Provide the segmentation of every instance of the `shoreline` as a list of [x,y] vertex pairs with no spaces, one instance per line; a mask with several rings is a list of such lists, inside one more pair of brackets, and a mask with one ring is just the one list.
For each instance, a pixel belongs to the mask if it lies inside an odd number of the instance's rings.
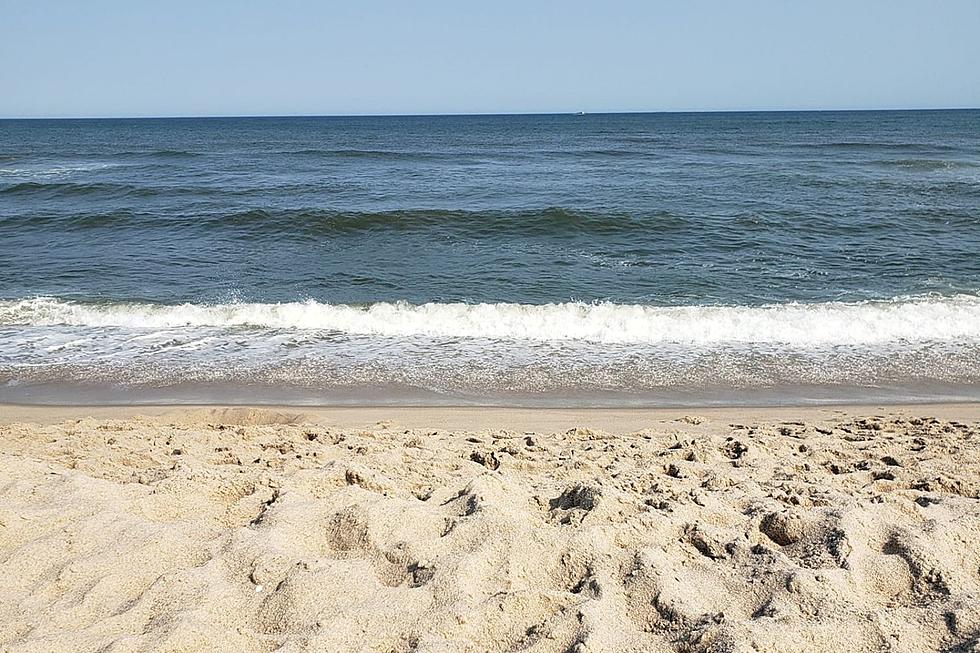
[[747,406],[621,407],[585,407],[427,406],[316,406],[285,404],[154,404],[76,405],[0,404],[0,424],[26,423],[49,424],[75,419],[124,420],[139,417],[161,418],[239,419],[244,415],[261,413],[284,424],[313,423],[342,428],[369,428],[386,421],[407,428],[438,428],[447,430],[502,429],[510,428],[542,431],[586,427],[619,433],[642,429],[651,423],[675,421],[694,416],[713,421],[783,420],[816,421],[867,416],[928,416],[947,420],[980,421],[980,402],[942,402],[938,403],[846,404]]

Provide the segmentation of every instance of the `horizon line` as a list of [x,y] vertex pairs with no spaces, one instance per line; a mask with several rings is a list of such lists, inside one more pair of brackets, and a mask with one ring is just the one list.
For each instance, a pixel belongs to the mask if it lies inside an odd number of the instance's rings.
[[921,107],[789,109],[695,109],[673,110],[609,111],[547,111],[410,113],[351,113],[239,114],[217,114],[123,115],[43,116],[0,116],[0,121],[57,120],[183,120],[206,119],[271,119],[294,118],[382,118],[469,117],[545,116],[582,115],[715,114],[750,113],[839,113],[886,112],[968,111],[980,110],[980,106],[953,106],[949,107]]

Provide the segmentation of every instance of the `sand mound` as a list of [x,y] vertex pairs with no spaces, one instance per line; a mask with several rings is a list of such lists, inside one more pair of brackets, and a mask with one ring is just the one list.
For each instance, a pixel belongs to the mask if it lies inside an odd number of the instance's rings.
[[621,437],[583,428],[552,434],[501,431],[451,432],[382,428],[358,431],[289,423],[280,416],[235,411],[182,422],[162,420],[80,421],[54,426],[0,426],[0,651],[103,651],[376,651],[384,653],[463,651],[980,651],[980,431],[974,426],[928,419],[873,418],[816,424],[761,423],[748,426],[676,421]]
[[163,415],[158,418],[165,422],[188,424],[215,425],[232,425],[243,426],[303,424],[314,421],[304,413],[247,407],[219,407],[190,410],[176,410]]

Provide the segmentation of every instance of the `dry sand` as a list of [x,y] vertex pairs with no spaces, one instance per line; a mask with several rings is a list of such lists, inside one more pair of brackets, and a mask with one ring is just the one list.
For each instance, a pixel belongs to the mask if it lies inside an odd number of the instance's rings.
[[980,408],[976,405],[873,408],[655,411],[384,409],[46,409],[0,406],[0,651],[72,652],[183,651],[426,651],[980,651]]

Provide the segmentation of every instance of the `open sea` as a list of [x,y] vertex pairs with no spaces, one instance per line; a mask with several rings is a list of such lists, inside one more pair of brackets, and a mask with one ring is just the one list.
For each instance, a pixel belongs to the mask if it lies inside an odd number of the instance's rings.
[[160,401],[348,404],[688,405],[980,399],[980,110],[942,111],[86,120],[0,120],[0,402],[109,403]]

